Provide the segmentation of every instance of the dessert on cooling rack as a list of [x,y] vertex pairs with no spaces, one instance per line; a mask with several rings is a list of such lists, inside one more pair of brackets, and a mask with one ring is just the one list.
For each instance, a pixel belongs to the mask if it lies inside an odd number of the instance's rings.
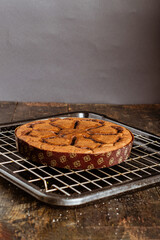
[[109,167],[120,163],[129,157],[133,141],[133,135],[130,131],[123,127],[108,121],[98,120],[100,119],[82,118],[77,118],[72,117],[68,118],[52,118],[45,120],[41,120],[30,122],[18,127],[15,131],[16,141],[18,151],[26,158],[29,160],[55,167],[73,169],[89,169]]

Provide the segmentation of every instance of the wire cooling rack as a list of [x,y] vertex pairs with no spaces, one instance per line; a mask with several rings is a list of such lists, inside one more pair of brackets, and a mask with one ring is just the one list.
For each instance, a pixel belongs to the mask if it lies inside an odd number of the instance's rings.
[[[0,175],[13,183],[38,199],[53,205],[72,206],[83,204],[106,197],[111,197],[133,190],[154,184],[160,181],[160,138],[156,136],[125,125],[118,122],[118,124],[128,128],[134,135],[134,141],[132,151],[129,159],[118,165],[109,168],[86,170],[76,170],[60,169],[52,167],[49,167],[28,161],[20,155],[17,151],[15,142],[14,131],[17,126],[23,123],[15,123],[0,127]],[[69,116],[82,118],[81,117],[101,119],[117,123],[116,121],[107,118],[107,117],[93,113],[80,112],[78,113],[74,113],[59,115],[62,117],[67,117]]]

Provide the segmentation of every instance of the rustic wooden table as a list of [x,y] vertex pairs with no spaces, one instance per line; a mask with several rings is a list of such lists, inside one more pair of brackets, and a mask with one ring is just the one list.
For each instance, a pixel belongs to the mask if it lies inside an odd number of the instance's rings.
[[[86,205],[72,208],[66,207],[56,207],[48,205],[37,200],[28,194],[19,189],[12,184],[0,177],[0,239],[5,240],[13,239],[32,240],[49,239],[86,240],[90,239],[97,240],[133,240],[137,239],[142,240],[160,240],[160,187],[158,184],[145,190],[141,190],[108,200],[106,199]],[[28,103],[6,102],[0,102],[0,124],[8,122],[12,122],[20,120],[32,119],[54,114],[75,111],[90,111],[105,114],[109,117],[127,124],[150,132],[160,136],[159,119],[160,121],[160,105],[118,105],[96,104],[74,104],[52,103]]]

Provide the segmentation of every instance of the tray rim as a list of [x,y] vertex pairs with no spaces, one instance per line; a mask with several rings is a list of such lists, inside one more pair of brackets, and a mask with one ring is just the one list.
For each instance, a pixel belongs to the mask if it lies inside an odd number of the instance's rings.
[[[44,192],[36,189],[35,185],[33,188],[31,183],[29,183],[17,174],[13,175],[12,171],[7,169],[6,170],[4,166],[0,166],[0,176],[1,176],[15,185],[24,191],[28,193],[37,199],[41,201],[52,205],[61,206],[76,206],[100,200],[105,198],[114,197],[125,193],[134,191],[156,184],[160,181],[159,175],[152,176],[145,178],[132,181],[128,181],[124,183],[116,184],[116,186],[107,187],[103,187],[103,190],[100,189],[96,190],[92,190],[92,192],[84,193],[77,196],[66,196],[58,195],[54,193],[50,194]],[[102,117],[106,119],[123,125],[124,126],[139,132],[146,135],[160,139],[160,137],[156,135],[140,129],[132,127],[128,125],[108,117],[105,115],[93,112],[83,111],[77,111],[73,112],[67,112],[44,117],[40,118],[18,121],[10,123],[0,124],[0,131],[2,128],[14,126],[18,124],[23,124],[27,122],[32,121],[47,119],[53,117],[62,117],[65,115],[76,114],[80,113],[87,114],[94,114],[98,116]]]

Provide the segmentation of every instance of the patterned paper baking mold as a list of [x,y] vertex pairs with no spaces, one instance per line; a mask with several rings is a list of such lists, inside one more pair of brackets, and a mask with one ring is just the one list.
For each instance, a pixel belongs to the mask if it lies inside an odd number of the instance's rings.
[[54,167],[72,169],[87,169],[104,168],[119,164],[124,161],[129,157],[131,150],[133,141],[133,137],[131,142],[125,146],[116,150],[114,150],[109,152],[96,154],[68,153],[62,152],[48,151],[36,148],[21,140],[16,137],[16,142],[18,150],[24,157],[31,161],[40,163],[41,164],[50,166]]

